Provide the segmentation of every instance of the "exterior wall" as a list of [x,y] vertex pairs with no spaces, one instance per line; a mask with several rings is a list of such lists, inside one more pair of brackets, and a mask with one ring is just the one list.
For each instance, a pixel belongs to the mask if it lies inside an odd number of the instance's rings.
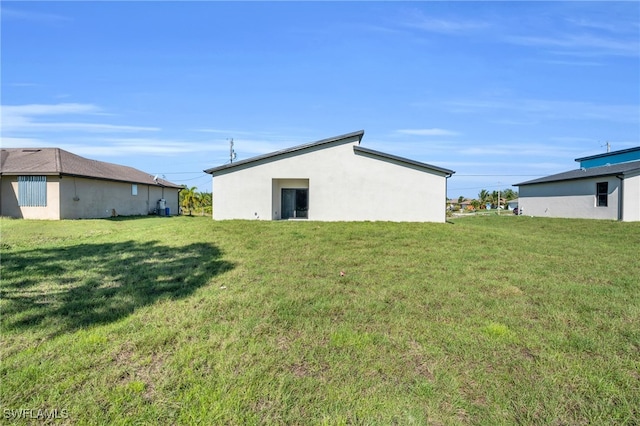
[[[620,180],[614,176],[607,176],[595,178],[525,185],[519,187],[519,205],[524,215],[553,217],[599,219],[605,219],[618,220],[620,209]],[[597,207],[596,202],[596,182],[608,182],[608,207]]]
[[136,197],[132,195],[132,184],[128,183],[66,176],[47,176],[47,207],[19,207],[17,198],[18,190],[17,176],[2,176],[0,184],[1,193],[0,212],[2,216],[30,219],[46,219],[53,220],[62,219],[103,218],[111,216],[114,209],[118,215],[146,215],[154,210],[159,199],[164,198],[171,214],[178,214],[178,189],[158,187],[150,185],[137,184],[138,190]]
[[63,176],[61,183],[61,218],[66,219],[91,218],[100,218],[111,217],[114,210],[117,215],[124,216],[146,215],[154,211],[160,198],[164,198],[172,214],[178,214],[178,189],[157,187],[149,185],[137,184],[137,195],[132,195],[132,183],[110,181],[67,176]]
[[286,156],[277,160],[265,161],[242,166],[229,173],[218,174],[213,179],[214,219],[254,219],[267,220],[280,218],[280,189],[286,187],[301,189],[308,179],[309,196],[308,220],[334,221],[384,220],[388,221],[445,222],[446,179],[444,174],[429,173],[416,167],[370,157],[365,154],[354,152],[353,146],[357,144],[357,137],[350,143],[341,141],[331,146],[323,146],[305,153]]
[[638,175],[630,177],[625,177],[623,184],[623,193],[624,195],[622,221],[640,221],[640,172]]
[[2,200],[0,202],[0,215],[10,217],[29,219],[44,219],[55,220],[60,219],[59,209],[60,205],[59,187],[61,179],[57,176],[46,176],[47,180],[46,186],[47,194],[47,205],[43,207],[20,207],[18,203],[18,176],[2,176],[0,186],[0,196]]

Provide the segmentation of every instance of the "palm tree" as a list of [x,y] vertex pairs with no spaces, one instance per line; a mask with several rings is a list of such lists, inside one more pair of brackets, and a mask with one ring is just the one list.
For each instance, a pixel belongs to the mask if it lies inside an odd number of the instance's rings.
[[207,213],[211,213],[212,203],[212,193],[208,192],[202,192],[197,195],[199,195],[200,207],[203,215],[205,214],[205,210]]
[[483,189],[479,192],[478,196],[479,202],[480,200],[481,205],[485,206],[490,200],[490,196],[489,192],[485,189]]
[[512,200],[518,197],[518,193],[512,189],[510,188],[503,190],[502,194],[504,199],[508,201],[511,200]]
[[500,202],[499,191],[493,190],[490,195],[490,201],[493,209],[494,208],[499,208]]
[[197,206],[198,202],[199,204],[199,199],[196,186],[189,188],[185,187],[180,193],[181,197],[181,205],[185,210],[189,210],[189,214],[191,217],[193,209]]

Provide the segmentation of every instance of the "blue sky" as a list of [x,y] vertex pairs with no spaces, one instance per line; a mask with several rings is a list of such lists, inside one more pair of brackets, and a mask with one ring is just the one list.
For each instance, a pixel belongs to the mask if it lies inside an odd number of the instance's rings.
[[575,158],[605,152],[608,141],[613,151],[640,145],[640,2],[42,2],[1,2],[1,59],[2,147],[59,147],[89,158],[131,166],[204,191],[211,191],[211,178],[201,170],[229,162],[229,139],[233,137],[238,160],[296,145],[364,129],[363,146],[457,171],[448,183],[448,196],[476,196],[481,189],[493,190],[538,177],[577,168]]

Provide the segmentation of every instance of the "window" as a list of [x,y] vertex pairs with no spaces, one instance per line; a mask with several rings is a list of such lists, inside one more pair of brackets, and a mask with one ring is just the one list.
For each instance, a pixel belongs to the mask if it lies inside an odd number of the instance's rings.
[[46,207],[47,203],[46,184],[46,176],[18,176],[18,204],[22,207]]
[[608,182],[599,182],[597,184],[596,205],[599,207],[606,207],[608,204]]
[[133,196],[137,196],[138,192],[137,184],[132,184],[131,189],[131,195]]

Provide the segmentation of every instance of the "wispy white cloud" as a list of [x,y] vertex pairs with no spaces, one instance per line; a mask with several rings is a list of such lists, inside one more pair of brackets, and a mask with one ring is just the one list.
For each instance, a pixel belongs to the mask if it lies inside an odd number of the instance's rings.
[[25,82],[14,82],[12,83],[6,83],[8,86],[13,87],[36,87],[39,85],[35,83]]
[[94,113],[100,111],[100,108],[92,104],[66,103],[59,104],[37,104],[15,105],[2,105],[2,115],[19,116],[50,115],[75,114]]
[[554,37],[550,36],[543,37],[537,36],[510,36],[505,39],[509,43],[523,46],[547,48],[553,53],[577,56],[591,57],[605,55],[634,56],[640,56],[640,42],[637,36],[632,38],[619,38],[615,39],[602,37],[589,34],[562,34]]
[[411,14],[411,16],[402,22],[402,26],[420,30],[428,32],[451,35],[463,35],[490,27],[490,23],[486,21],[463,19],[454,19],[441,17],[429,16],[420,11],[415,10]]
[[603,104],[591,102],[536,99],[491,99],[487,100],[467,99],[460,99],[444,102],[445,107],[451,112],[460,113],[474,113],[487,112],[487,110],[507,110],[512,113],[519,113],[519,120],[531,121],[544,119],[583,120],[600,120],[613,122],[638,123],[640,115],[640,105],[621,105]]
[[255,134],[255,132],[245,131],[226,129],[203,128],[199,128],[197,129],[193,129],[193,131],[205,133],[211,133],[234,136],[235,135],[251,135]]
[[10,137],[2,136],[0,139],[0,144],[2,147],[21,148],[41,148],[54,147],[51,143],[38,138],[26,137]]
[[580,28],[593,30],[604,31],[611,33],[618,34],[632,33],[636,35],[639,28],[638,21],[625,21],[618,19],[609,22],[579,17],[569,17],[564,20],[569,24]]
[[452,136],[459,135],[459,133],[455,131],[437,128],[426,128],[424,129],[402,129],[396,130],[396,133],[408,135],[425,136]]
[[73,145],[73,151],[82,155],[109,155],[114,156],[137,155],[151,155],[168,156],[182,154],[216,152],[220,152],[224,151],[224,147],[205,141],[195,142],[188,142],[169,139],[157,138],[100,138],[92,144],[77,144]]
[[5,19],[19,20],[36,22],[53,23],[63,22],[72,20],[70,17],[58,14],[45,13],[22,10],[21,9],[9,8],[3,6],[1,9],[2,18]]
[[584,66],[589,67],[602,66],[605,64],[602,62],[591,61],[579,60],[543,60],[538,62],[555,65],[570,66],[575,66],[580,67]]
[[1,110],[2,126],[2,134],[9,136],[29,132],[79,132],[102,133],[125,132],[144,132],[161,130],[156,127],[124,125],[105,123],[80,122],[76,121],[46,121],[38,120],[42,117],[56,117],[96,115],[109,115],[101,110],[98,106],[91,104],[67,103],[59,104],[43,104],[9,105],[2,106]]

